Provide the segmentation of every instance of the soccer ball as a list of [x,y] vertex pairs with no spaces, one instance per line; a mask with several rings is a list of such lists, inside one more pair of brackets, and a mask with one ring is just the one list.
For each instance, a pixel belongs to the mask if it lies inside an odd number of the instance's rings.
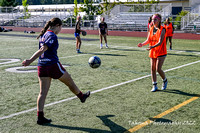
[[85,36],[87,35],[87,32],[86,31],[82,31],[82,35]]
[[88,62],[89,66],[93,68],[97,68],[101,65],[101,61],[99,57],[95,56],[91,56],[93,57],[90,57]]

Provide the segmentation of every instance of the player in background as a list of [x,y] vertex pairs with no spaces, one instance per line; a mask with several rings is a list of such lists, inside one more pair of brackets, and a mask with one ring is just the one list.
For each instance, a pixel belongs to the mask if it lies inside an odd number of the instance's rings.
[[105,21],[104,23],[105,19],[103,16],[101,19],[101,23],[99,23],[99,29],[100,43],[100,49],[104,48],[103,47],[102,40],[104,36],[104,38],[106,48],[109,48],[107,44],[107,40],[108,30],[106,22]]
[[174,29],[173,25],[170,21],[170,18],[166,18],[164,25],[164,26],[166,30],[167,35],[166,38],[166,44],[169,38],[170,51],[171,49],[172,51],[172,38],[174,33]]
[[139,42],[138,47],[141,47],[145,45],[149,44],[149,46],[147,50],[149,51],[149,55],[151,62],[151,72],[152,82],[153,86],[151,91],[154,92],[158,90],[157,84],[157,80],[156,71],[157,71],[163,80],[163,84],[161,90],[165,90],[167,88],[167,84],[168,82],[164,72],[162,69],[162,66],[167,55],[166,40],[166,32],[165,28],[161,25],[161,15],[159,14],[154,14],[152,18],[153,25],[148,33],[148,35],[147,40],[142,43],[140,43]]
[[84,31],[85,30],[81,30],[81,16],[77,16],[76,24],[75,27],[75,31],[74,35],[76,38],[76,51],[77,53],[81,53],[80,48],[81,48],[81,44],[82,42],[80,37],[80,33]]
[[82,103],[89,97],[90,93],[89,90],[87,93],[83,94],[76,85],[73,80],[69,74],[62,66],[57,55],[57,50],[59,46],[57,38],[57,34],[61,31],[62,25],[62,21],[58,18],[52,18],[51,20],[47,22],[43,29],[41,31],[37,39],[39,39],[39,50],[34,53],[31,58],[23,61],[22,64],[23,66],[27,66],[29,65],[35,60],[39,57],[38,64],[38,76],[40,88],[40,92],[38,96],[37,103],[37,114],[38,118],[37,120],[37,124],[42,125],[46,123],[50,123],[52,119],[46,119],[44,116],[44,111],[43,113],[46,96],[49,90],[52,78],[54,79],[58,79],[66,85],[67,85],[72,92],[79,98]]
[[147,32],[149,32],[150,28],[153,26],[152,21],[152,17],[153,15],[149,17],[148,22],[147,28]]

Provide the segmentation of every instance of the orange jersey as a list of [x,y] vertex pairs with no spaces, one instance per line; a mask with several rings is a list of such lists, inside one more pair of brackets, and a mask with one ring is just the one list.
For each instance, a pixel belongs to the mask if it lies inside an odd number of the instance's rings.
[[[149,51],[149,57],[152,58],[157,58],[159,56],[165,55],[167,54],[166,41],[166,33],[162,43],[160,43],[162,44],[158,46],[153,48]],[[153,46],[158,43],[160,39],[161,33],[164,27],[162,25],[161,28],[157,30],[157,31],[153,36],[153,31],[154,27],[152,27],[150,28],[149,37],[149,46]]]
[[164,26],[166,30],[167,36],[168,37],[169,36],[173,36],[173,28],[172,23],[171,23],[167,25],[165,24]]

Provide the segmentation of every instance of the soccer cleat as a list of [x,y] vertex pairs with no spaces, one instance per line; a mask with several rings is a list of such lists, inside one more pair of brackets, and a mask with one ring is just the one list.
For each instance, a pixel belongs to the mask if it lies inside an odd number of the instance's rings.
[[151,92],[154,92],[158,90],[158,87],[155,85],[153,85]]
[[107,46],[106,44],[106,48],[110,48]]
[[77,50],[77,53],[83,53],[79,50]]
[[82,98],[80,99],[83,104],[90,95],[90,91],[89,91],[85,93],[84,93]]
[[167,87],[168,81],[167,80],[164,82],[163,83],[161,90],[165,90]]
[[47,124],[52,122],[52,120],[51,119],[47,119],[44,117],[40,118],[39,119],[38,117],[37,124],[42,125]]

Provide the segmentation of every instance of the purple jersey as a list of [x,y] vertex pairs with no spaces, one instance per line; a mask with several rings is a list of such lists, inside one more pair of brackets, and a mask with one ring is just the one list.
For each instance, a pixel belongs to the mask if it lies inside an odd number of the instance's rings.
[[41,38],[40,36],[39,43],[39,48],[41,48],[41,46],[45,45],[49,48],[39,57],[38,63],[38,66],[48,66],[56,63],[60,61],[59,60],[57,54],[57,50],[59,46],[56,34],[52,31],[48,30]]

